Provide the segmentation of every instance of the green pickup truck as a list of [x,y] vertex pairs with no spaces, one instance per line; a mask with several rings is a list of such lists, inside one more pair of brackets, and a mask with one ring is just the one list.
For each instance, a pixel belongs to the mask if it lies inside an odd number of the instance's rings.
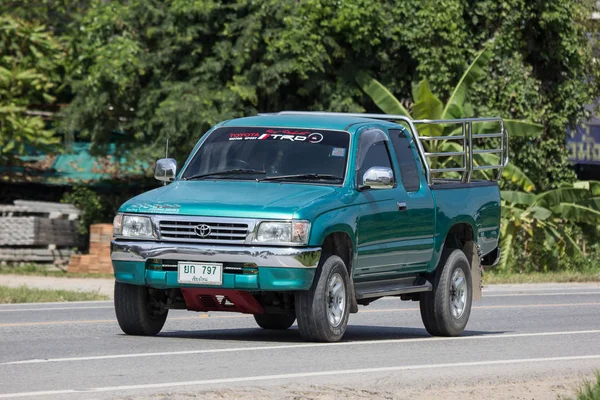
[[349,314],[386,295],[420,302],[421,317],[429,334],[452,337],[462,333],[469,318],[472,301],[481,297],[481,269],[499,262],[500,195],[497,182],[508,159],[508,137],[500,118],[422,121],[392,115],[309,112],[282,112],[224,121],[203,135],[178,173],[175,159],[163,158],[156,162],[155,177],[165,185],[132,198],[121,206],[115,218],[111,255],[116,280],[114,305],[118,322],[124,333],[134,335],[155,335],[163,328],[169,309],[186,309],[192,311],[227,311],[253,314],[257,324],[264,329],[288,329],[296,320],[301,336],[309,340],[332,342],[340,340],[346,331]]

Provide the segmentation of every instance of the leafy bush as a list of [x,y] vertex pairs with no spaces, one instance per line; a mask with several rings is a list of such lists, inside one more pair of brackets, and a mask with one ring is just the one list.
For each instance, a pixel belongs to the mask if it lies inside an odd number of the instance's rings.
[[81,235],[87,236],[89,233],[89,226],[95,223],[106,222],[109,220],[107,214],[107,207],[103,202],[103,198],[95,191],[85,186],[74,186],[71,192],[65,193],[61,199],[61,203],[68,203],[73,204],[83,212],[79,221],[78,230]]
[[[502,201],[502,215],[501,242],[502,258],[498,267],[501,270],[517,272],[543,272],[561,270],[580,270],[587,268],[599,268],[598,230],[597,226],[600,222],[600,182],[590,181],[563,185],[559,188],[535,194],[516,191],[501,191]],[[586,249],[586,243],[593,243],[592,248]]]
[[[514,249],[512,253],[513,257],[508,264],[505,272],[522,273],[567,271],[570,272],[594,272],[600,270],[600,244],[596,243],[587,247],[585,253],[581,253],[577,252],[571,255],[561,252],[557,246],[552,246],[542,240],[538,239],[530,240],[524,237],[518,237],[513,243]],[[568,229],[577,229],[570,226]]]
[[82,244],[87,243],[87,236],[89,233],[89,225],[97,223],[111,223],[117,211],[121,204],[136,195],[157,186],[156,180],[143,180],[133,184],[125,182],[105,182],[101,185],[95,186],[89,186],[82,184],[73,186],[71,190],[63,194],[59,202],[73,204],[81,210],[82,214],[79,223],[79,233],[84,236]]

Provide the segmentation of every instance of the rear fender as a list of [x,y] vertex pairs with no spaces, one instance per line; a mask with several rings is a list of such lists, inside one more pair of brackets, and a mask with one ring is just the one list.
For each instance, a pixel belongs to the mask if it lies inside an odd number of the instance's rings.
[[[434,237],[434,249],[432,259],[428,267],[427,272],[434,272],[439,264],[441,256],[445,248],[448,247],[448,235],[456,225],[462,224],[466,224],[470,226],[472,230],[473,238],[477,238],[478,234],[477,226],[474,219],[468,215],[464,215],[460,217],[444,223],[438,222],[438,228],[441,232]],[[450,247],[455,247],[460,248],[460,246],[454,246],[450,245]]]
[[[467,219],[455,221],[449,228],[444,236],[444,240],[439,247],[435,246],[437,251],[434,255],[435,263],[432,263],[432,268],[437,269],[442,261],[440,256],[446,248],[457,248],[462,250],[466,256],[470,265],[472,284],[473,300],[480,300],[482,297],[482,270],[480,260],[480,256],[478,247],[474,240],[477,236],[476,225],[472,219],[466,218]],[[451,233],[457,225],[468,226],[471,232],[461,237],[456,237],[456,233]]]

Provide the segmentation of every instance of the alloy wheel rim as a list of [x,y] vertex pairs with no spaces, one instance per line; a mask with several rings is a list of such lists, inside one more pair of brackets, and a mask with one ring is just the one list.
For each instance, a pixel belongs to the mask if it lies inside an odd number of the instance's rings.
[[339,326],[342,322],[346,305],[345,286],[341,276],[339,273],[335,273],[330,278],[327,285],[327,294],[326,298],[327,304],[327,317],[330,325],[333,327]]
[[462,316],[465,310],[467,295],[467,289],[466,278],[464,273],[462,269],[459,268],[454,271],[451,281],[450,296],[450,306],[453,317],[457,319]]

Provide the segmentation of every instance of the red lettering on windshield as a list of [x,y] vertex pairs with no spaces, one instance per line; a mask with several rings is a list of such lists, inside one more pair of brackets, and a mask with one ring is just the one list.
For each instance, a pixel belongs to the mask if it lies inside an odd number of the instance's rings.
[[270,134],[290,135],[307,135],[311,133],[308,131],[303,131],[285,130],[267,129],[266,132]]

